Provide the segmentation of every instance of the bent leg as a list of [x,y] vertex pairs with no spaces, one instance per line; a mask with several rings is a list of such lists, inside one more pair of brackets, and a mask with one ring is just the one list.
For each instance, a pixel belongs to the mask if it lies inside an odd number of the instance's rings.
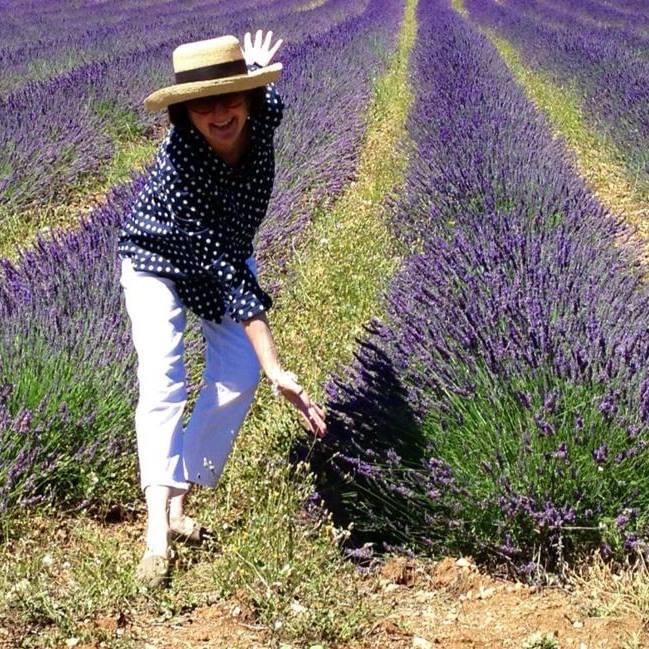
[[260,366],[253,348],[246,336],[241,324],[225,316],[220,324],[203,319],[202,326],[206,341],[206,366],[203,375],[203,385],[185,432],[183,455],[186,479],[206,486],[214,487],[223,470],[241,426],[253,400],[260,377]]

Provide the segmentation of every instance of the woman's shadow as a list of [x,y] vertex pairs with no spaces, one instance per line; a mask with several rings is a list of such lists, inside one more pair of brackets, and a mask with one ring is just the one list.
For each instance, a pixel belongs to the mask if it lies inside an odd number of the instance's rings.
[[291,462],[306,461],[314,476],[315,492],[306,505],[316,504],[319,500],[331,514],[335,525],[344,528],[353,523],[349,544],[356,548],[367,542],[393,544],[402,541],[407,530],[407,511],[411,505],[402,480],[408,468],[423,468],[427,445],[411,405],[413,390],[404,384],[390,354],[390,345],[385,352],[385,337],[376,335],[382,327],[368,325],[369,336],[359,343],[354,362],[345,371],[329,380],[325,388],[328,432],[324,438],[296,439],[291,448]]

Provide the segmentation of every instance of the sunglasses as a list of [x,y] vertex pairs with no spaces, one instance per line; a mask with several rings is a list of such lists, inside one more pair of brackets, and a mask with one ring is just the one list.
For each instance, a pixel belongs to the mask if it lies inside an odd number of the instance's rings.
[[211,112],[217,104],[221,104],[226,108],[233,108],[237,107],[243,103],[245,99],[245,92],[239,91],[190,100],[186,102],[188,109],[199,114],[206,114]]

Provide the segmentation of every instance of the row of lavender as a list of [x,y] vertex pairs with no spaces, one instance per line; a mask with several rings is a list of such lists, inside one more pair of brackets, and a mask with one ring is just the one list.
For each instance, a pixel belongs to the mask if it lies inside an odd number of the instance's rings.
[[506,562],[521,575],[542,566],[550,569],[584,549],[601,546],[607,551],[642,548],[649,535],[649,373],[649,289],[641,283],[636,254],[624,225],[597,202],[575,171],[561,143],[553,139],[543,118],[534,110],[489,41],[440,0],[419,5],[420,28],[412,72],[419,93],[408,126],[418,150],[394,213],[395,232],[414,253],[393,280],[385,301],[385,319],[372,321],[351,365],[327,383],[330,433],[309,456],[318,478],[318,493],[342,526],[353,521],[355,556],[368,558],[376,548],[471,554],[484,561]]
[[[51,241],[39,240],[34,250],[27,253],[17,268],[5,261],[0,267],[0,447],[0,509],[50,502],[63,506],[127,505],[136,494],[136,478],[133,416],[137,395],[134,353],[120,289],[116,242],[119,221],[144,180],[139,177],[132,186],[114,189],[106,205],[98,209],[76,231],[58,235]],[[286,101],[285,119],[276,136],[278,173],[270,213],[263,227],[258,248],[263,285],[278,280],[278,270],[308,223],[308,209],[324,196],[336,193],[355,172],[374,74],[380,73],[395,45],[393,26],[400,21],[404,4],[399,0],[371,0],[362,14],[314,34],[302,46],[291,48],[283,57],[285,72],[278,86]],[[202,351],[198,323],[192,318],[187,337],[195,342],[187,354],[192,359]],[[296,193],[303,208],[295,209]]]
[[[649,34],[649,5],[616,9],[593,0],[581,0],[577,4],[566,0],[510,0],[506,3],[499,3],[494,0],[465,0],[465,7],[481,25],[491,27],[521,50],[526,60],[543,69],[554,71],[561,79],[576,80],[583,94],[584,109],[594,125],[609,133],[628,156],[628,166],[641,184],[649,184]],[[607,28],[600,26],[611,21],[615,26]]]
[[[628,57],[641,60],[649,55],[649,5],[642,11],[611,7],[595,0],[581,0],[577,3],[571,3],[564,0],[535,0],[524,4],[516,2],[508,5],[508,10],[525,16],[544,26],[574,34],[577,29],[581,39],[597,43],[600,47],[616,56],[620,51],[624,51]],[[610,63],[607,58],[605,65]]]
[[[275,0],[252,12],[234,3],[211,0],[196,10],[190,9],[168,24],[165,13],[146,30],[139,20],[119,32],[93,32],[87,37],[104,56],[42,81],[28,83],[0,100],[0,111],[4,116],[0,128],[0,208],[0,223],[25,207],[40,205],[52,200],[62,201],[75,191],[75,183],[90,174],[102,174],[102,169],[114,156],[116,140],[135,130],[145,135],[158,131],[164,120],[164,115],[145,112],[142,99],[155,88],[173,83],[170,56],[172,49],[180,43],[226,33],[240,35],[261,26],[287,38],[282,55],[287,56],[323,30],[356,14],[358,9],[341,0],[331,0],[309,11],[296,11],[303,4],[297,0]],[[153,13],[156,6],[147,9]]]

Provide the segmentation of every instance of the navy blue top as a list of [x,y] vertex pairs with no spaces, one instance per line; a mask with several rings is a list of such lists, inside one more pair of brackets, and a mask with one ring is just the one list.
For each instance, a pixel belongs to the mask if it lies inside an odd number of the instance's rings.
[[266,87],[264,107],[260,114],[249,118],[250,146],[237,167],[233,167],[218,156],[194,126],[184,129],[172,126],[158,149],[155,162],[131,210],[122,221],[118,243],[118,253],[121,258],[130,257],[135,268],[173,279],[181,302],[200,317],[218,322],[226,312],[237,321],[245,320],[270,307],[273,301],[260,287],[245,261],[253,254],[253,239],[266,213],[274,179],[274,158],[273,135],[282,118],[284,103],[271,82]]

